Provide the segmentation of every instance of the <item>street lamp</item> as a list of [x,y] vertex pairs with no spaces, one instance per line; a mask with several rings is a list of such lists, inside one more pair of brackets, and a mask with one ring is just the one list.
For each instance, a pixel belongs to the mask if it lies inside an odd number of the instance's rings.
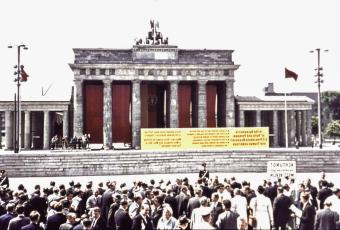
[[20,111],[20,83],[21,77],[20,79],[21,69],[24,67],[20,65],[20,54],[21,48],[22,48],[26,50],[29,48],[24,44],[19,44],[21,45],[13,45],[15,46],[9,45],[8,48],[18,47],[17,48],[17,65],[13,66],[16,70],[14,74],[16,77],[14,81],[15,82],[17,83],[17,96],[15,102],[16,103],[18,103],[14,106],[17,108],[17,111],[15,111],[15,117],[14,122],[15,120],[14,140],[14,153],[18,153],[20,149],[20,128],[21,130],[20,123],[20,118],[21,120]]
[[[317,57],[318,65],[317,69],[314,69],[318,72],[317,73],[315,76],[317,77],[317,80],[314,82],[317,83],[318,89],[318,128],[319,144],[319,148],[322,149],[322,141],[321,124],[321,98],[320,87],[322,82],[323,84],[323,80],[321,79],[323,76],[324,75],[320,72],[324,69],[321,67],[320,66],[320,48],[316,48],[318,49],[312,50],[309,52],[312,53],[317,52]],[[323,50],[324,52],[328,52],[328,50]]]

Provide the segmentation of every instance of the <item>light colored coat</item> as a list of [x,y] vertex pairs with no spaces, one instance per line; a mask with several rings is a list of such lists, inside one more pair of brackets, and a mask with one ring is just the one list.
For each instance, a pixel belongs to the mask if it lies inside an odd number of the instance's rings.
[[271,223],[273,223],[273,210],[272,205],[270,199],[262,194],[260,194],[256,197],[251,199],[249,206],[253,210],[253,214],[256,218],[257,222],[257,228],[255,229],[270,229]]

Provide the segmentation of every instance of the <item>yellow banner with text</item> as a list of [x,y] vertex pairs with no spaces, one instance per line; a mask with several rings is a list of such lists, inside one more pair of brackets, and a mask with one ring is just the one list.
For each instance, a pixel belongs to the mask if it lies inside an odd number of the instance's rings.
[[269,131],[268,127],[243,127],[241,128],[167,128],[145,129],[141,129],[141,150],[157,150],[161,149],[168,150],[201,149],[232,148],[269,148]]

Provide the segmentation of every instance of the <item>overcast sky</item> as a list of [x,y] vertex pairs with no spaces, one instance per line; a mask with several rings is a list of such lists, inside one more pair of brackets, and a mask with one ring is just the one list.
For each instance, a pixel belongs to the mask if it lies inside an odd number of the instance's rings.
[[[149,27],[149,19],[159,20],[161,33],[169,38],[169,43],[183,49],[234,49],[233,58],[235,64],[240,64],[240,68],[235,73],[235,95],[263,95],[262,89],[270,82],[275,83],[275,90],[291,92],[297,91],[316,92],[314,69],[317,65],[317,56],[308,52],[316,48],[329,49],[328,53],[321,53],[321,64],[324,68],[324,83],[321,90],[340,90],[339,76],[340,70],[340,35],[339,28],[340,16],[339,12],[340,6],[339,1],[323,0],[287,0],[283,1],[263,0],[214,1],[210,0],[126,0],[122,1],[106,0],[91,1],[87,0],[0,0],[0,74],[1,78],[0,93],[0,100],[12,99],[16,89],[13,73],[17,58],[16,50],[6,48],[10,44],[19,44],[24,43],[30,48],[22,52],[21,58],[27,72],[30,76],[28,82],[23,83],[22,90],[23,100],[32,99],[68,99],[73,81],[73,73],[67,64],[74,61],[73,48],[132,48],[135,38],[145,37]],[[285,66],[299,75],[297,82],[292,79],[284,79],[284,70]],[[46,89],[52,84],[45,97],[41,97],[41,88]]]

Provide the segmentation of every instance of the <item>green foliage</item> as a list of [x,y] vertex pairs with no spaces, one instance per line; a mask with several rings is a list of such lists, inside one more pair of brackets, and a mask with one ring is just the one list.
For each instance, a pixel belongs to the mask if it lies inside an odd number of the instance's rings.
[[312,134],[316,135],[317,133],[318,135],[318,117],[316,116],[312,116],[312,122],[311,120],[312,130]]
[[326,135],[327,135],[334,138],[335,139],[336,137],[340,137],[340,120],[334,120],[329,123],[328,124],[326,128]]
[[330,114],[330,117],[334,119],[335,120],[340,120],[340,92],[334,91],[326,91],[321,94],[321,98],[323,109],[325,112]]

